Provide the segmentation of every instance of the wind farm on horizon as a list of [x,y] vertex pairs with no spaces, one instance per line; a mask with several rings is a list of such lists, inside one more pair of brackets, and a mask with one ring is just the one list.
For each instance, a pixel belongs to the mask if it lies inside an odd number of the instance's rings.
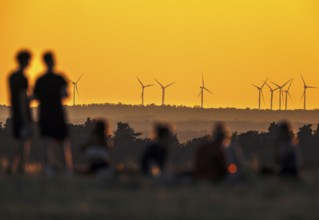
[[[274,92],[278,91],[279,93],[278,95],[279,99],[278,110],[283,110],[282,107],[283,102],[285,106],[284,110],[288,110],[288,99],[289,97],[291,101],[293,101],[292,97],[290,93],[290,89],[292,85],[294,78],[292,78],[282,84],[278,84],[272,81],[269,82],[276,87],[272,87],[268,82],[268,79],[264,80],[261,86],[258,86],[254,84],[252,84],[258,91],[258,108],[260,111],[261,107],[261,98],[263,99],[263,103],[265,103],[265,101],[263,93],[263,89],[266,84],[269,89],[270,93],[270,110],[273,110],[273,104]],[[303,110],[307,110],[307,89],[317,89],[317,87],[307,85],[302,74],[300,74],[303,84],[303,90],[304,88],[302,95],[301,100],[303,100]]]
[[[294,101],[290,92],[294,81],[294,77],[288,80],[281,84],[273,81],[268,78],[259,85],[252,83],[251,85],[257,89],[258,93],[258,100],[256,109],[261,110],[289,110],[289,101],[295,102]],[[153,83],[145,84],[139,77],[135,77],[140,85],[141,91],[140,96],[140,100],[141,106],[145,106],[145,92],[147,88],[152,87],[156,84],[158,85],[161,91],[161,102],[160,106],[164,106],[167,105],[165,101],[167,93],[166,92],[167,89],[176,83],[176,81],[167,84],[163,84],[162,82],[155,78]],[[199,100],[199,105],[195,105],[194,107],[205,108],[204,101],[204,96],[205,92],[211,95],[214,95],[213,92],[208,89],[205,84],[203,71],[202,70],[201,79],[200,91],[197,97]],[[303,101],[303,110],[307,110],[307,101],[308,89],[316,89],[317,87],[307,84],[302,74],[299,75],[303,84],[303,92],[300,101]],[[68,80],[73,86],[73,106],[77,105],[76,104],[76,95],[79,97],[78,83],[82,78],[84,74],[83,74],[75,81],[68,79]],[[265,107],[266,103],[264,95],[264,89],[268,86],[270,96],[269,103],[269,108]],[[278,108],[274,108],[274,99],[277,93],[278,100]]]

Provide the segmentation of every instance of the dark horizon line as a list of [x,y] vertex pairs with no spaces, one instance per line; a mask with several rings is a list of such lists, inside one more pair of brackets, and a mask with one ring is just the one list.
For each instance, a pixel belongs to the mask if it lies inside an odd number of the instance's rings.
[[[158,105],[154,103],[149,104],[145,105],[137,104],[130,104],[118,102],[119,103],[111,103],[105,102],[107,103],[96,103],[82,104],[78,104],[74,105],[70,104],[62,105],[68,107],[84,107],[109,105],[110,106],[120,106],[141,107],[145,107],[143,108],[152,107],[165,108],[165,107],[186,108],[192,109],[211,110],[224,110],[228,109],[237,110],[244,110],[265,111],[279,112],[292,111],[318,111],[319,109],[309,109],[305,110],[301,108],[300,109],[294,108],[296,109],[290,109],[286,110],[282,109],[283,110],[276,109],[270,110],[272,109],[262,109],[246,107],[247,108],[231,107],[205,107],[203,108],[198,105],[193,106],[181,105],[174,105],[168,104],[162,105]],[[11,105],[1,104],[0,103],[0,107],[5,107],[9,108],[10,106]],[[38,108],[38,104],[37,106],[31,106],[30,108]]]

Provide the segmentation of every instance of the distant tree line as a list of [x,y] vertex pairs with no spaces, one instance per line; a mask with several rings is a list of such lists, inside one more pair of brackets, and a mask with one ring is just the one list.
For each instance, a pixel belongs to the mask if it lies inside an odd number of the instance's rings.
[[[114,146],[112,152],[115,163],[121,163],[133,169],[137,169],[139,160],[142,153],[146,146],[153,141],[149,138],[141,138],[142,133],[134,130],[128,123],[122,122],[118,122],[115,131],[108,137],[113,140]],[[278,124],[274,122],[269,125],[267,132],[260,132],[252,130],[242,133],[233,133],[232,138],[236,142],[241,146],[245,156],[248,159],[256,155],[261,163],[271,163],[273,159],[273,143]],[[169,166],[177,170],[191,169],[197,147],[210,140],[210,133],[201,137],[194,138],[184,143],[179,142],[177,135],[175,135],[174,144],[170,152],[170,161]],[[306,124],[299,128],[296,133],[299,140],[300,147],[303,157],[303,163],[305,168],[314,168],[318,166],[319,148],[319,123],[314,130],[312,124]],[[85,159],[83,154],[80,150],[81,146],[85,141],[95,120],[89,118],[82,124],[70,124],[69,127],[71,139],[72,150],[75,163],[81,163]],[[7,119],[5,123],[0,123],[0,157],[5,157],[9,155],[12,145],[10,119]],[[41,157],[41,149],[38,140],[38,135],[36,131],[34,137],[34,141],[31,153],[31,160],[38,161]]]

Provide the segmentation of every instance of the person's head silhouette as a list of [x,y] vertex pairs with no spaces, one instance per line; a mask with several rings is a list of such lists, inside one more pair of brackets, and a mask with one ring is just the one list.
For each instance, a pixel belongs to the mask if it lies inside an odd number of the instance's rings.
[[54,55],[53,53],[49,51],[50,52],[45,52],[43,56],[43,60],[49,72],[53,71],[55,63]]
[[281,121],[278,126],[276,138],[278,142],[283,141],[290,141],[294,139],[294,135],[293,128],[292,124],[288,121]]
[[171,126],[169,124],[163,123],[157,123],[154,128],[155,130],[156,140],[161,143],[165,145],[170,145],[173,139],[173,135]]
[[217,122],[213,131],[213,132],[212,136],[214,141],[218,142],[222,142],[226,140],[230,140],[231,136],[230,130],[224,122]]
[[93,134],[94,134],[101,138],[105,138],[109,133],[109,125],[107,121],[102,119],[98,119],[95,123],[95,126],[93,130]]
[[16,56],[16,59],[19,65],[19,68],[23,70],[24,69],[28,66],[31,58],[31,53],[27,50],[22,50],[18,52]]

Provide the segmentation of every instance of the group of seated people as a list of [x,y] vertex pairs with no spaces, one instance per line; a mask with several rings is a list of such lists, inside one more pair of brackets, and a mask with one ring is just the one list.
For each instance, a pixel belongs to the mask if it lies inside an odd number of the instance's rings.
[[[194,180],[214,181],[213,182],[225,180],[239,180],[245,178],[245,170],[249,169],[258,173],[262,173],[264,169],[269,173],[270,167],[261,165],[258,167],[251,166],[250,162],[245,160],[241,147],[236,143],[232,141],[230,129],[221,121],[216,124],[209,141],[198,146],[196,154],[194,154],[194,163],[193,170],[189,171],[185,171],[185,175],[180,175],[189,177]],[[301,168],[301,156],[298,147],[297,142],[290,123],[285,120],[279,124],[275,139],[273,144],[274,148],[274,162],[271,168],[271,173],[283,176],[299,177]],[[152,143],[147,146],[144,150],[139,161],[141,173],[148,176],[161,177],[168,173],[166,168],[174,135],[171,130],[169,125],[164,123],[155,124],[155,131],[156,135]],[[112,144],[105,135],[109,133],[108,123],[102,120],[97,120],[88,141],[82,148],[87,158],[88,162],[84,173],[91,174],[95,174],[104,170],[116,170],[111,158]]]

